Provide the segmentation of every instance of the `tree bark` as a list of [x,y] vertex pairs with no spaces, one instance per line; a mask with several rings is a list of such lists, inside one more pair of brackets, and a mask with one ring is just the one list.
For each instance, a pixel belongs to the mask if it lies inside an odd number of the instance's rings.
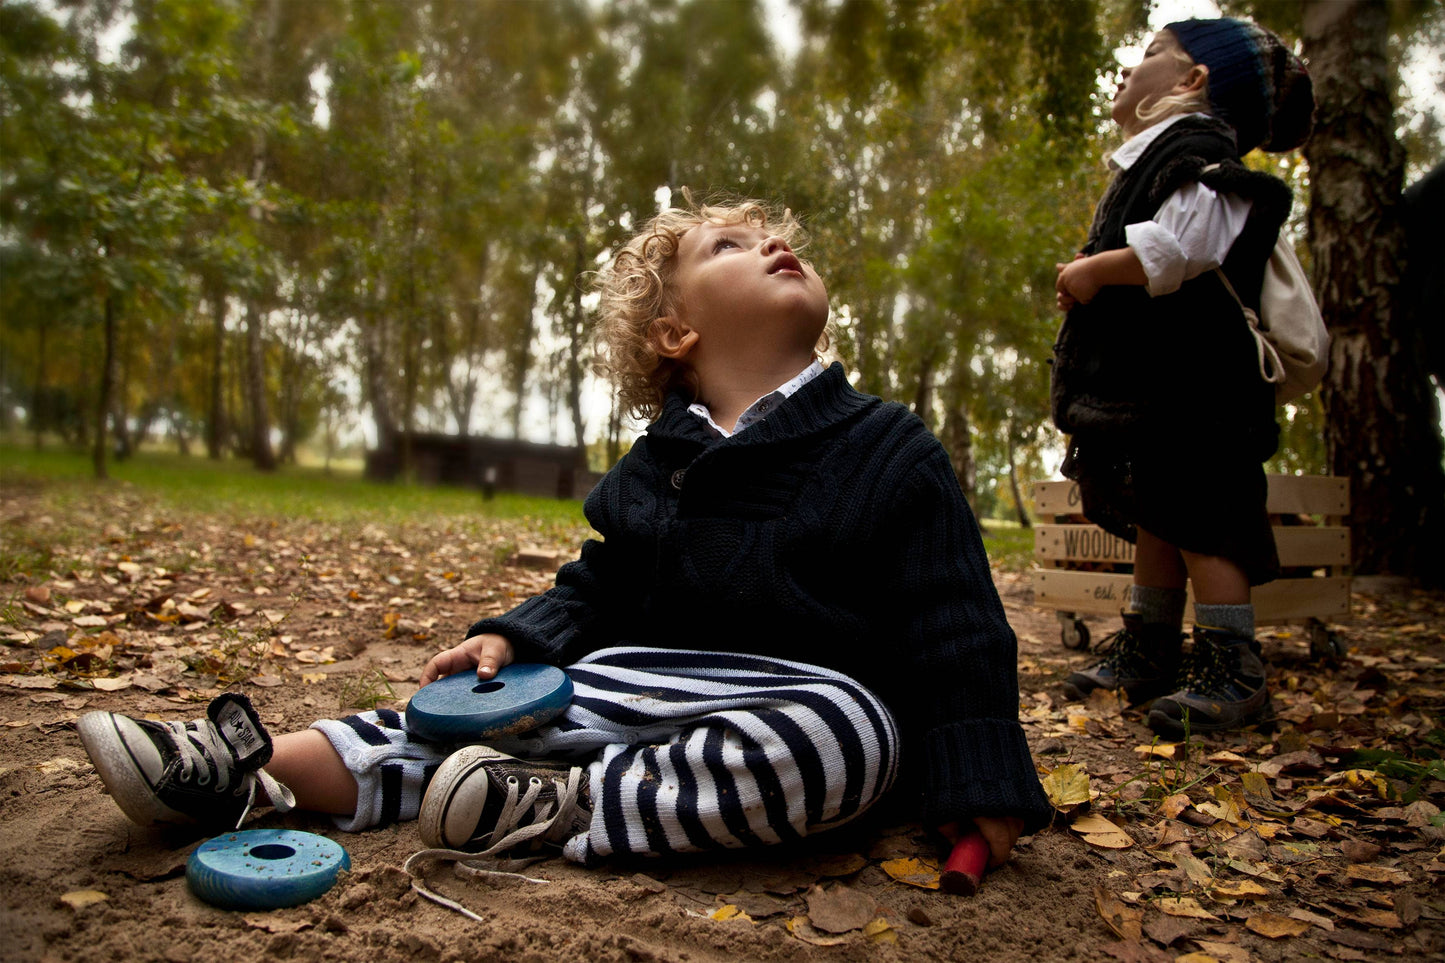
[[1006,439],[1008,463],[1008,476],[1017,519],[1021,527],[1026,530],[1032,528],[1032,520],[1025,505],[1017,467],[1016,454],[1016,447],[1012,430],[1014,426],[1010,423],[1006,427]]
[[1319,0],[1306,4],[1303,22],[1303,53],[1311,68],[1317,104],[1315,132],[1304,150],[1311,170],[1310,239],[1318,300],[1332,338],[1330,368],[1320,393],[1326,415],[1326,450],[1330,472],[1350,480],[1352,546],[1356,573],[1410,576],[1434,585],[1445,581],[1445,476],[1435,400],[1397,299],[1402,272],[1402,230],[1399,211],[1405,153],[1397,140],[1391,93],[1396,75],[1389,58],[1388,9],[1381,0]]
[[206,287],[206,299],[211,306],[212,322],[212,333],[208,413],[205,438],[208,458],[215,460],[221,459],[226,431],[225,424],[225,390],[223,369],[225,342],[225,326],[227,310],[227,300],[225,286],[212,280]]
[[270,419],[266,394],[263,329],[263,313],[253,300],[248,300],[246,307],[247,371],[247,391],[251,421],[251,454],[253,463],[259,471],[274,471],[278,464],[270,440]]
[[101,480],[108,480],[107,457],[107,446],[108,440],[107,423],[111,410],[118,365],[116,345],[117,322],[115,306],[115,294],[106,295],[103,307],[103,330],[104,350],[101,379],[97,402],[95,422],[96,431],[92,451],[92,458],[95,477]]
[[587,459],[584,422],[581,399],[583,375],[581,356],[586,338],[585,312],[582,302],[583,291],[580,283],[586,268],[586,247],[583,233],[580,227],[574,237],[574,261],[569,306],[569,334],[566,359],[566,401],[570,412],[573,431],[578,451],[576,468],[580,471],[587,471]]

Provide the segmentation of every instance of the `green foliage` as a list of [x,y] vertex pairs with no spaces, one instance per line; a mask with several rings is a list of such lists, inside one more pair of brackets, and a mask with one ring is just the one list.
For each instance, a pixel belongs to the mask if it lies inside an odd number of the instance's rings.
[[[366,418],[385,442],[410,429],[515,435],[542,408],[559,441],[599,442],[602,462],[623,449],[629,425],[590,409],[593,318],[579,278],[656,207],[659,188],[766,195],[805,213],[815,238],[809,252],[829,284],[838,325],[836,350],[864,390],[909,403],[940,434],[981,514],[1008,513],[1059,441],[1046,419],[1047,356],[1059,319],[1052,305],[1053,264],[1076,251],[1103,183],[1107,104],[1099,83],[1115,47],[1143,35],[1147,0],[1015,4],[1006,0],[798,0],[802,47],[788,60],[771,41],[763,2],[437,0],[431,3],[262,0],[123,0],[55,5],[8,0],[0,15],[0,430],[21,409],[33,434],[85,446],[119,430],[121,452],[163,432],[183,449],[205,438],[211,456],[256,454],[273,421],[283,460],[317,434],[331,451]],[[1309,403],[1289,420],[1278,468],[1318,469],[1319,407]],[[1401,20],[1438,34],[1439,2]]]

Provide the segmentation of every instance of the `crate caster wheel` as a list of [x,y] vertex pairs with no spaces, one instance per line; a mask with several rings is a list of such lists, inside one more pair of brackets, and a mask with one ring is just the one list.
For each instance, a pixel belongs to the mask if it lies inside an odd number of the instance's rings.
[[1323,622],[1314,622],[1309,629],[1310,650],[1313,657],[1325,661],[1336,661],[1344,657],[1347,653],[1347,644],[1340,634],[1330,629]]
[[1091,641],[1088,627],[1081,618],[1060,612],[1059,618],[1061,625],[1060,634],[1063,647],[1073,650],[1088,650]]

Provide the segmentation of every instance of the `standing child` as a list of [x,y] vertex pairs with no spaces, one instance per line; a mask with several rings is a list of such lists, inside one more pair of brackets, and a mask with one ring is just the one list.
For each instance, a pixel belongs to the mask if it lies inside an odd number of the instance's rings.
[[[1296,57],[1273,35],[1251,23],[1227,18],[1173,22],[1153,36],[1138,67],[1124,70],[1111,113],[1129,139],[1110,159],[1116,175],[1096,210],[1085,249],[1070,263],[1058,265],[1057,302],[1066,315],[1055,349],[1051,402],[1056,426],[1071,435],[1063,472],[1079,484],[1086,516],[1104,529],[1136,543],[1134,578],[1122,623],[1103,661],[1068,678],[1064,692],[1076,700],[1099,688],[1122,690],[1134,704],[1153,700],[1148,725],[1165,736],[1234,729],[1262,718],[1268,707],[1266,672],[1256,640],[1251,588],[1277,577],[1279,564],[1265,502],[1263,463],[1278,446],[1273,387],[1260,378],[1252,335],[1239,307],[1213,269],[1219,268],[1256,311],[1263,271],[1292,200],[1284,182],[1246,168],[1239,159],[1251,150],[1285,151],[1300,145],[1309,133],[1313,103],[1309,77]],[[1193,582],[1195,629],[1190,654],[1181,656],[1186,579]]]
[[576,688],[569,710],[548,725],[492,746],[446,747],[412,737],[396,711],[369,712],[270,740],[243,696],[223,694],[200,722],[159,724],[98,711],[79,723],[84,745],[117,802],[136,820],[238,825],[259,787],[275,803],[338,814],[347,831],[418,817],[425,844],[500,859],[549,843],[577,862],[780,843],[849,823],[897,783],[926,824],[952,839],[972,824],[990,843],[992,865],[1003,863],[1021,831],[1038,829],[1051,818],[1017,717],[1016,643],[995,590],[979,534],[941,445],[908,409],[853,391],[841,367],[817,361],[830,307],[822,279],[793,250],[800,228],[790,214],[745,201],[737,205],[666,210],[622,250],[601,277],[601,328],[622,401],[653,423],[586,500],[586,517],[600,535],[559,571],[554,587],[501,616],[475,623],[464,641],[429,661],[420,683],[474,668],[483,680],[514,660],[565,666]]

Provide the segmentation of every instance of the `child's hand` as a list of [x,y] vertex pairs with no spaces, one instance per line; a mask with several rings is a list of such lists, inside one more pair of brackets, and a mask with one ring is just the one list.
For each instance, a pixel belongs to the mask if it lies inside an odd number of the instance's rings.
[[496,634],[480,634],[466,639],[458,645],[437,654],[427,663],[420,677],[420,688],[440,678],[460,672],[473,666],[477,666],[477,674],[480,679],[491,679],[501,668],[513,662],[514,655],[511,643],[507,638]]
[[[974,826],[984,838],[990,849],[989,869],[996,868],[1007,862],[1012,848],[1021,833],[1024,824],[1022,818],[1014,816],[1000,817],[991,817],[979,816],[972,820]],[[939,827],[939,831],[952,846],[964,832],[956,822]]]
[[1092,269],[1092,259],[1079,254],[1072,262],[1055,264],[1058,275],[1056,281],[1056,304],[1060,310],[1069,310],[1077,304],[1087,304],[1096,296],[1102,285]]

